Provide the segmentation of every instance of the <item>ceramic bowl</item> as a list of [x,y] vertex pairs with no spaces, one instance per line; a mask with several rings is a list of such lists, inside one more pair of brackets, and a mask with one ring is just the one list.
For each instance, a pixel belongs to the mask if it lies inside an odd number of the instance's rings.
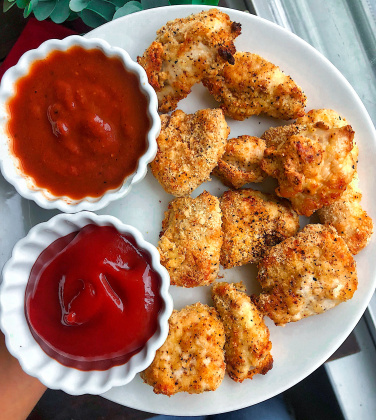
[[[7,70],[2,79],[0,87],[0,169],[6,179],[14,186],[21,196],[27,199],[33,200],[41,207],[47,209],[56,209],[68,213],[72,213],[84,210],[94,211],[103,208],[111,202],[125,196],[131,190],[132,186],[144,178],[147,172],[148,164],[154,159],[157,149],[156,139],[160,131],[160,119],[157,111],[158,105],[157,95],[148,82],[147,76],[143,68],[137,63],[132,60],[127,52],[120,48],[111,46],[107,42],[100,39],[88,39],[74,35],[61,40],[52,39],[43,43],[39,48],[26,52],[15,66]],[[85,49],[100,49],[107,57],[118,57],[124,65],[125,69],[135,74],[138,79],[141,92],[146,96],[148,105],[147,112],[150,123],[150,128],[147,135],[147,149],[139,160],[135,172],[128,176],[118,188],[106,191],[101,197],[87,197],[77,200],[64,196],[58,197],[51,194],[48,190],[38,187],[30,176],[25,175],[22,171],[19,160],[11,152],[9,142],[9,135],[6,129],[7,123],[10,116],[7,107],[7,103],[15,94],[15,87],[19,79],[28,74],[30,68],[35,61],[42,60],[55,50],[65,51],[74,46],[79,46]]]
[[[99,216],[90,212],[82,212],[75,214],[59,214],[48,221],[37,225],[31,229],[27,236],[19,241],[14,248],[11,258],[3,268],[3,281],[0,287],[0,326],[5,335],[7,347],[11,354],[17,358],[26,373],[37,378],[49,388],[62,390],[72,395],[91,394],[100,394],[115,386],[125,385],[131,381],[137,373],[149,366],[153,360],[157,349],[163,344],[167,337],[169,328],[168,321],[173,309],[173,303],[169,291],[170,280],[166,269],[161,265],[158,250],[152,245],[144,240],[140,232],[132,226],[126,225],[113,216]],[[79,230],[90,223],[101,226],[113,226],[121,233],[126,233],[131,235],[140,249],[145,251],[150,255],[152,268],[160,275],[161,282],[159,291],[163,304],[158,317],[158,328],[154,334],[140,351],[129,359],[127,363],[101,371],[83,371],[70,367],[66,367],[47,355],[41,348],[31,333],[25,315],[25,292],[31,270],[37,258],[44,249],[57,239]]]

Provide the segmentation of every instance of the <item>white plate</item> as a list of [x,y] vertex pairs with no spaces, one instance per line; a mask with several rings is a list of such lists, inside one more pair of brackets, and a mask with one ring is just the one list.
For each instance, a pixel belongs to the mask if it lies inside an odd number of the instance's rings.
[[[148,412],[175,415],[207,415],[239,409],[265,400],[289,388],[307,376],[319,366],[338,348],[355,326],[365,309],[374,291],[376,280],[376,245],[374,239],[369,246],[357,256],[359,287],[353,299],[324,314],[278,328],[267,320],[273,345],[272,353],[275,361],[273,369],[265,376],[260,375],[241,384],[233,382],[227,376],[217,391],[198,395],[178,394],[170,398],[154,394],[151,387],[144,384],[139,377],[126,386],[114,388],[104,394],[106,398],[121,404]],[[363,205],[376,221],[376,198],[373,193],[376,176],[376,137],[372,123],[364,107],[352,88],[338,71],[319,53],[299,38],[271,23],[246,13],[225,9],[233,20],[242,23],[242,33],[236,40],[237,49],[258,53],[278,65],[303,88],[308,98],[307,110],[314,108],[332,108],[348,119],[355,130],[360,151],[359,164],[360,185],[364,193]],[[113,21],[91,32],[87,37],[101,37],[113,45],[125,48],[134,60],[154,40],[156,30],[169,20],[201,11],[204,6],[170,6],[138,13]],[[157,244],[163,213],[172,197],[165,193],[149,172],[146,177],[128,196],[99,212],[111,214],[139,229],[147,241]],[[49,218],[56,213],[38,208],[34,203],[21,199],[10,185],[0,178],[0,268],[9,256],[14,243],[27,232],[32,225]],[[242,122],[228,121],[231,128],[231,138],[243,134],[260,135],[272,125],[279,125],[284,123],[270,118],[254,117]],[[171,287],[176,309],[198,301],[210,303],[210,287],[183,289]],[[255,280],[255,266],[248,266],[222,271],[226,281],[244,281],[249,292],[257,292],[259,288]],[[178,105],[186,112],[192,112],[205,107],[216,107],[215,103],[201,86],[196,86],[190,96]],[[225,189],[216,179],[194,191],[194,197],[206,189],[213,194],[220,195]],[[256,184],[258,189],[265,189],[264,185]]]

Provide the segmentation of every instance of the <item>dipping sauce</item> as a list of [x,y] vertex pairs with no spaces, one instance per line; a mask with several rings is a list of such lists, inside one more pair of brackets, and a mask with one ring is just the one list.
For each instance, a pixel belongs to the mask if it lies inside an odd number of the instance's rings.
[[152,269],[149,255],[137,247],[131,235],[121,234],[113,227],[101,227],[94,225],[87,225],[78,232],[72,233],[55,241],[42,252],[33,266],[26,289],[25,302],[25,313],[32,334],[41,347],[48,355],[64,365],[86,371],[93,370],[103,370],[126,363],[130,357],[141,350],[158,328],[158,314],[163,304],[159,291],[161,280],[159,274]]
[[16,92],[7,104],[10,117],[7,128],[11,141],[11,151],[20,161],[22,172],[32,178],[38,187],[46,189],[55,196],[67,196],[73,199],[81,199],[88,196],[95,197],[101,196],[108,190],[119,187],[127,177],[136,170],[139,159],[147,149],[147,133],[151,125],[147,113],[147,99],[140,89],[137,76],[126,70],[119,58],[109,58],[99,49],[86,50],[81,47],[73,47],[66,51],[55,51],[49,54],[46,59],[36,61],[31,67],[29,73],[18,81],[15,86]]

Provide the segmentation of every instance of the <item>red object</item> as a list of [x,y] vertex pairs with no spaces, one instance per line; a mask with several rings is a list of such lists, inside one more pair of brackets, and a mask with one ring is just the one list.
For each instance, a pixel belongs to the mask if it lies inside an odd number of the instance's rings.
[[32,177],[36,185],[46,189],[56,196],[67,196],[73,199],[81,199],[88,196],[100,197],[108,190],[117,188],[123,183],[124,179],[136,170],[139,159],[144,153],[147,147],[146,139],[150,124],[147,112],[147,99],[140,89],[137,76],[126,70],[120,59],[107,57],[98,49],[86,50],[80,47],[74,47],[65,52],[57,51],[50,54],[47,59],[38,61],[33,64],[28,75],[16,83],[16,95],[9,102],[8,107],[10,115],[8,129],[11,139],[12,153],[18,157],[24,173]]
[[29,19],[23,31],[10,52],[0,67],[0,80],[7,69],[15,65],[23,54],[27,51],[38,47],[45,41],[49,39],[63,39],[66,37],[77,33],[74,31],[65,27],[46,20],[44,21],[39,21],[34,18],[29,18]]
[[41,253],[32,269],[26,290],[25,311],[32,334],[45,352],[51,357],[65,365],[86,371],[91,370],[104,370],[127,362],[132,355],[139,352],[158,327],[158,314],[161,308],[162,302],[159,292],[160,277],[151,267],[150,258],[147,253],[139,249],[131,236],[118,233],[115,227],[88,225],[82,229],[55,241]]

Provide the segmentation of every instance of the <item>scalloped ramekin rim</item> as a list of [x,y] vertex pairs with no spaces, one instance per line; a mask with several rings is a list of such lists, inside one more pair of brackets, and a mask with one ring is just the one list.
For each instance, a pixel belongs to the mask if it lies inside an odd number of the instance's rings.
[[[0,287],[0,327],[5,335],[7,347],[11,354],[18,359],[24,371],[30,375],[37,378],[48,387],[52,389],[59,389],[73,395],[92,394],[101,394],[113,387],[127,384],[140,372],[151,364],[157,351],[167,338],[169,328],[168,321],[173,309],[173,303],[169,290],[170,282],[168,272],[160,263],[160,258],[158,250],[143,238],[142,234],[134,227],[123,223],[113,216],[105,215],[98,215],[87,211],[73,214],[59,214],[48,221],[35,226],[29,232],[27,236],[19,241],[15,246],[10,259],[3,268],[3,281]],[[91,223],[101,226],[114,226],[119,232],[130,234],[135,240],[137,245],[150,255],[153,269],[160,275],[161,283],[159,292],[164,304],[158,316],[158,326],[157,330],[144,347],[126,363],[120,366],[116,366],[104,371],[82,371],[64,366],[46,354],[32,336],[25,317],[24,304],[25,291],[30,271],[36,259],[43,250],[56,239],[79,229]]]
[[[145,71],[139,64],[132,60],[127,52],[121,48],[111,46],[108,42],[98,38],[89,39],[76,35],[72,35],[62,40],[52,39],[45,42],[36,49],[26,52],[16,65],[7,70],[3,76],[0,87],[0,169],[5,179],[14,186],[19,194],[25,198],[35,201],[41,207],[47,209],[56,209],[68,213],[73,213],[85,210],[94,211],[104,208],[112,201],[125,197],[130,191],[133,186],[144,178],[148,169],[148,165],[155,157],[157,150],[156,138],[159,134],[161,125],[158,113],[158,101],[155,91],[150,85]],[[11,153],[9,149],[8,138],[5,127],[8,116],[5,103],[14,95],[14,86],[18,79],[26,74],[34,61],[42,59],[55,50],[64,51],[74,46],[80,46],[86,49],[98,48],[108,56],[120,58],[124,64],[125,68],[135,74],[138,78],[140,88],[147,98],[148,104],[147,112],[151,125],[147,135],[147,150],[140,158],[135,172],[127,177],[119,188],[106,191],[100,198],[86,197],[80,200],[74,200],[68,197],[55,197],[45,190],[34,185],[31,189],[29,185],[33,182],[30,178],[20,173],[16,163],[17,159]]]

